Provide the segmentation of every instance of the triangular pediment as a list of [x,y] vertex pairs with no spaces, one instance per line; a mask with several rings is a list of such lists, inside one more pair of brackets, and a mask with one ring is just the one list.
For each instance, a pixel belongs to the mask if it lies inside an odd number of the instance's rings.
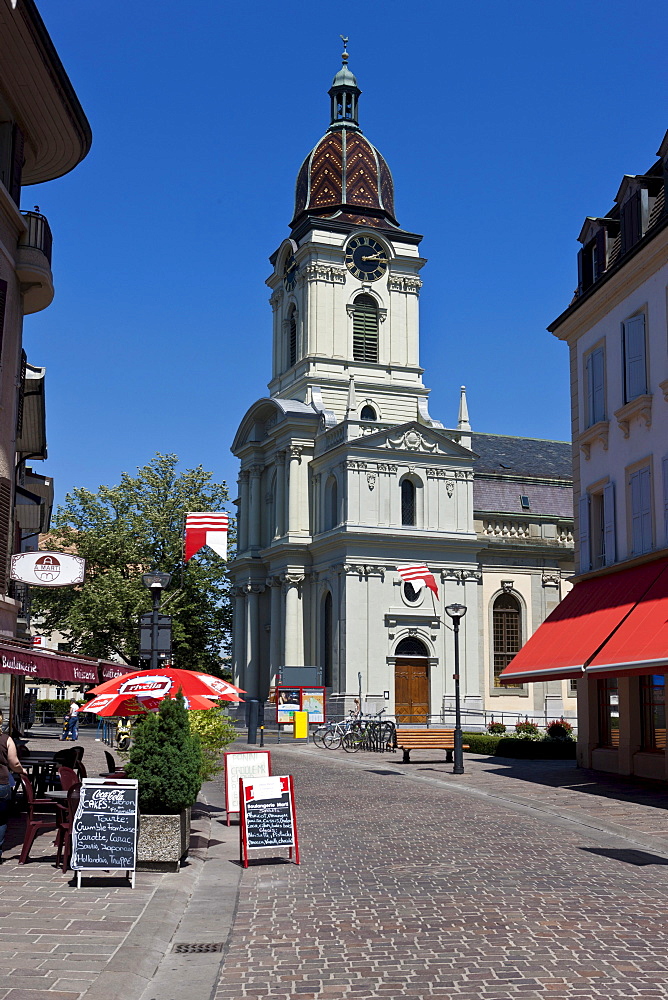
[[349,442],[350,447],[356,450],[383,451],[420,454],[425,456],[446,456],[472,460],[475,456],[473,452],[454,441],[444,430],[428,427],[417,422],[413,421],[390,428],[386,428]]

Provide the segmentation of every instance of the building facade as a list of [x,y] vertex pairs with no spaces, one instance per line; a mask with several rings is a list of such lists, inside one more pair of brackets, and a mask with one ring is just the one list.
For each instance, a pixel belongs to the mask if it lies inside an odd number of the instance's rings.
[[37,534],[48,529],[53,493],[52,480],[26,467],[26,462],[46,458],[44,369],[29,362],[23,349],[23,317],[48,308],[55,292],[51,265],[52,235],[47,218],[37,206],[27,211],[20,205],[27,186],[55,179],[73,169],[88,153],[91,143],[91,129],[33,0],[0,0],[0,35],[3,44],[0,59],[0,641],[10,646],[0,652],[0,706],[20,725],[23,697],[22,669],[30,670],[24,653],[21,668],[14,663],[11,640],[27,632],[25,591],[9,581],[9,561],[11,553],[36,546]]
[[[574,708],[572,691],[560,683],[504,688],[498,678],[503,665],[561,597],[572,566],[572,511],[568,445],[472,433],[463,389],[455,428],[449,429],[431,415],[419,360],[419,297],[422,281],[421,236],[402,228],[395,217],[393,179],[384,158],[361,132],[358,120],[359,89],[345,57],[331,87],[331,125],[299,169],[290,235],[271,257],[270,287],[273,316],[273,359],[269,395],[254,404],[242,420],[231,450],[240,460],[237,553],[231,569],[235,587],[234,663],[236,680],[250,695],[264,700],[286,666],[316,665],[328,690],[330,711],[344,713],[359,693],[401,720],[449,719],[454,699],[452,636],[444,608],[455,601],[468,607],[461,631],[463,702],[473,724],[486,711],[551,714]],[[397,566],[424,562],[437,578],[439,597],[401,582]]]
[[557,620],[547,623],[511,666],[508,677],[530,679],[534,667],[550,670],[543,656],[546,640],[564,656],[552,658],[552,670],[571,669],[570,679],[578,677],[579,762],[584,766],[654,778],[668,778],[666,747],[665,671],[668,667],[668,418],[668,219],[665,196],[668,161],[668,133],[651,167],[644,174],[624,176],[611,209],[605,216],[586,218],[579,237],[578,289],[574,300],[548,329],[569,347],[570,366],[574,488],[576,501],[576,586],[557,613]]

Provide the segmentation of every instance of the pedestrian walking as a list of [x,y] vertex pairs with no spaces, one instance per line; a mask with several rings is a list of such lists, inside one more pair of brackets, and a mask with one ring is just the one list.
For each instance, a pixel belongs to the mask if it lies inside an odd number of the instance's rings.
[[[0,863],[2,863],[2,853],[7,827],[7,817],[11,802],[12,791],[15,785],[13,773],[26,775],[26,772],[20,763],[14,741],[8,734],[2,733],[0,737]],[[2,725],[3,717],[0,711],[0,728]]]
[[67,740],[78,741],[78,716],[80,709],[79,704],[73,699],[69,707],[69,715],[67,718],[67,728],[60,740]]

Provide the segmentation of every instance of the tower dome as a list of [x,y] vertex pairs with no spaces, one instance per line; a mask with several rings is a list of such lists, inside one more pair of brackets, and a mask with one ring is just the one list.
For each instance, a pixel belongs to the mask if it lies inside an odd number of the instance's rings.
[[294,218],[290,226],[294,229],[306,216],[316,216],[354,224],[396,228],[398,224],[394,214],[394,190],[391,172],[384,158],[362,133],[358,121],[357,113],[360,91],[355,77],[347,66],[348,54],[344,47],[342,67],[335,76],[329,93],[331,100],[331,123],[326,133],[304,160],[297,177]]

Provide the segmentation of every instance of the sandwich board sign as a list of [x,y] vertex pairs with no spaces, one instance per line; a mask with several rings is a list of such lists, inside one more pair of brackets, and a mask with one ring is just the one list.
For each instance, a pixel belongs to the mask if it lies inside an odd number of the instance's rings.
[[253,779],[239,778],[240,830],[240,859],[244,868],[248,867],[249,851],[276,848],[288,848],[290,858],[294,857],[295,864],[300,864],[295,808],[293,779],[291,775]]
[[127,873],[134,889],[137,854],[138,808],[138,781],[134,779],[116,779],[109,781],[85,778],[82,782],[79,804],[74,817],[72,837],[71,869],[77,872],[77,887],[80,888],[82,875],[102,871],[123,871]]
[[271,757],[269,751],[260,750],[260,751],[228,752],[224,754],[225,794],[225,805],[228,827],[230,823],[230,813],[239,813],[239,779],[243,777],[248,779],[268,777],[271,775]]

